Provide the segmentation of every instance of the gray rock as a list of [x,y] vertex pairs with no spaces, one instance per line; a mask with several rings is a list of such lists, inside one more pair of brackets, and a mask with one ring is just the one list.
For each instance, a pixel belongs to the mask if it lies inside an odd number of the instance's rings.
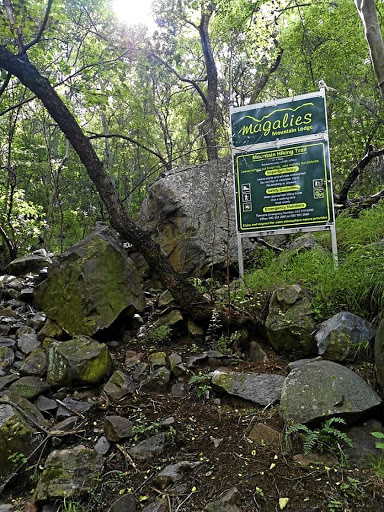
[[77,413],[83,414],[83,415],[91,409],[91,405],[87,402],[73,399],[69,397],[67,397],[61,401],[61,404],[56,413],[56,418],[59,420],[67,418]]
[[256,341],[251,341],[250,345],[249,356],[250,361],[257,362],[263,362],[267,360],[267,356],[263,349],[261,347]]
[[24,354],[28,354],[37,349],[40,345],[40,343],[37,337],[37,334],[31,329],[32,332],[22,334],[19,338],[17,342],[18,347]]
[[108,381],[105,385],[103,389],[112,400],[119,400],[125,396],[129,395],[134,393],[135,389],[135,384],[133,380],[129,376],[118,370],[117,369],[112,375]]
[[[157,241],[175,269],[190,275],[201,276],[206,274],[211,265],[225,266],[227,258],[227,242],[229,242],[229,262],[237,262],[237,247],[235,214],[233,196],[233,178],[231,161],[229,158],[209,162],[205,164],[192,167],[173,169],[162,174],[152,185],[140,209],[138,216]],[[245,257],[254,245],[248,238],[243,241]]]
[[141,511],[143,512],[168,512],[169,509],[167,500],[165,499],[160,499],[148,505]]
[[149,364],[155,369],[160,367],[163,366],[167,366],[167,358],[165,353],[163,352],[155,352],[150,355],[148,359]]
[[30,272],[37,272],[45,267],[52,265],[52,260],[47,256],[36,255],[32,254],[32,255],[23,256],[16,259],[11,262],[6,268],[7,272],[12,273],[18,276],[26,274]]
[[169,290],[165,290],[160,296],[158,300],[158,306],[160,307],[164,307],[170,304],[175,300],[173,296]]
[[135,382],[140,382],[146,379],[148,375],[149,369],[149,365],[146,363],[139,363],[132,374],[132,377]]
[[320,247],[320,246],[317,241],[312,234],[305,234],[296,238],[291,242],[287,245],[286,249],[289,251],[300,251],[313,249],[315,246]]
[[[26,416],[28,413],[39,425],[44,425],[44,420],[38,410],[30,403],[26,400],[11,393],[10,394],[1,396],[2,401],[9,401],[9,403],[0,403],[0,476],[5,475],[19,465],[20,461],[12,461],[12,455],[16,456],[21,454],[27,457],[35,450],[43,438],[37,433],[36,428],[27,421]],[[25,415],[20,412],[25,410]]]
[[352,447],[347,446],[344,450],[349,462],[351,462],[357,465],[361,468],[367,468],[371,467],[372,459],[382,457],[382,449],[376,448],[376,442],[381,440],[375,438],[371,433],[374,432],[379,432],[384,433],[384,429],[382,424],[380,421],[373,419],[369,419],[360,424],[350,427],[346,432],[352,442]]
[[15,374],[8,374],[10,375],[1,376],[0,379],[0,391],[6,388],[11,384],[19,379],[19,375]]
[[366,344],[365,353],[369,347],[369,343],[374,337],[374,329],[360,317],[348,312],[339,312],[331,318],[322,323],[316,333],[315,337],[318,348],[318,353],[327,359],[335,361],[344,361],[349,357],[353,358],[358,354],[364,352],[364,348],[363,344]]
[[176,396],[184,396],[186,393],[185,386],[184,382],[177,382],[173,384],[171,388],[171,394],[175,395]]
[[320,360],[322,360],[322,357],[315,357],[317,358],[303,359],[298,360],[288,363],[288,368],[291,370],[302,367],[303,366],[308,363]]
[[286,377],[279,375],[261,374],[225,373],[218,371],[212,372],[212,384],[220,390],[232,395],[237,396],[243,399],[248,400],[263,406],[271,405],[280,400],[283,384]]
[[70,335],[87,335],[91,336],[99,330],[109,327],[122,313],[132,316],[136,311],[142,311],[145,306],[145,301],[140,278],[132,260],[128,257],[122,245],[106,226],[98,226],[96,231],[61,255],[57,261],[50,267],[48,278],[36,288],[35,298],[40,307],[44,312]]
[[180,355],[175,353],[173,353],[168,357],[171,371],[177,378],[186,374],[187,370],[182,361],[182,359]]
[[27,302],[31,301],[33,300],[34,292],[34,288],[30,287],[26,288],[23,288],[20,292],[20,300]]
[[96,452],[102,455],[106,455],[108,452],[111,446],[111,444],[105,436],[101,436],[98,440],[94,448]]
[[147,460],[155,457],[160,455],[164,449],[166,441],[166,437],[164,433],[162,433],[151,437],[139,443],[133,447],[128,450],[128,452],[134,459],[141,460]]
[[40,395],[50,391],[50,386],[46,382],[41,379],[37,377],[30,376],[26,376],[19,379],[10,385],[9,389],[20,396],[29,400],[33,400]]
[[324,360],[312,362],[291,371],[284,383],[280,406],[280,412],[285,422],[289,424],[304,423],[333,416],[341,416],[347,421],[354,421],[381,404],[381,400],[377,393],[360,377],[348,368],[331,361]]
[[170,375],[170,369],[163,367],[158,368],[145,379],[142,384],[141,388],[143,391],[156,392],[160,392],[158,393],[164,392],[167,390],[170,380],[171,373]]
[[12,504],[0,504],[0,512],[14,512],[15,510]]
[[375,363],[376,377],[379,384],[382,390],[384,390],[384,318],[380,323],[377,331],[375,337],[374,353],[375,359]]
[[47,376],[48,383],[53,386],[70,386],[74,384],[83,385],[90,385],[97,384],[108,376],[111,372],[112,362],[107,346],[103,343],[99,343],[91,338],[84,336],[79,336],[71,340],[64,342],[53,343],[49,351],[49,356]]
[[165,325],[170,327],[175,325],[178,323],[183,321],[183,317],[181,312],[177,309],[174,309],[168,313],[159,317],[154,324],[153,329],[154,330],[158,329],[160,327]]
[[134,495],[132,494],[126,494],[117,499],[112,505],[109,510],[109,512],[136,512],[137,508],[136,507],[136,499]]
[[105,417],[104,422],[104,433],[107,439],[112,442],[118,442],[123,439],[133,437],[133,423],[128,419],[121,416],[114,415]]
[[[8,337],[0,336],[0,347],[12,347],[16,345],[16,342],[14,338]],[[0,315],[1,317],[1,313]]]
[[20,367],[20,372],[25,375],[37,376],[42,377],[46,374],[48,365],[48,358],[45,350],[41,348],[37,348],[36,350],[32,351],[24,361]]
[[102,456],[92,450],[80,445],[73,448],[61,450],[55,450],[49,454],[45,463],[45,467],[36,487],[36,502],[51,501],[60,498],[64,498],[68,499],[74,496],[79,496],[88,494],[91,490],[94,484],[94,479],[101,469],[103,461]]
[[277,289],[273,294],[270,302],[268,315],[265,323],[267,330],[268,340],[275,349],[284,354],[291,356],[316,354],[317,349],[313,334],[315,330],[315,323],[313,318],[312,307],[308,298],[304,296],[303,292],[299,285],[289,285]]
[[5,369],[10,368],[14,362],[15,358],[15,356],[14,352],[11,347],[5,346],[0,346],[0,368]]
[[184,475],[200,464],[199,462],[192,463],[187,461],[183,461],[178,463],[170,465],[166,467],[156,476],[155,476],[153,481],[155,486],[160,489],[164,489],[172,483],[178,482],[183,479]]
[[40,312],[37,312],[29,322],[29,325],[36,331],[40,330],[43,326],[46,320],[46,315]]
[[54,400],[47,397],[43,395],[41,395],[35,400],[34,404],[40,412],[52,412],[57,410],[58,408],[58,403]]
[[240,502],[240,494],[236,487],[233,488],[226,492],[224,496],[218,500],[210,503],[205,506],[204,512],[240,512],[240,508],[236,505]]

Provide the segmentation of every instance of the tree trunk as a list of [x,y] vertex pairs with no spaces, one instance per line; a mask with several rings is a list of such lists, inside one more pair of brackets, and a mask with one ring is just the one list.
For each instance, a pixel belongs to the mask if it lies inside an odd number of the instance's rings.
[[95,185],[109,213],[111,225],[123,238],[131,243],[143,256],[150,267],[157,271],[164,286],[170,290],[178,304],[182,307],[197,321],[206,321],[211,317],[212,305],[185,278],[174,270],[158,245],[147,232],[139,228],[128,216],[114,186],[105,171],[103,165],[90,142],[83,132],[71,113],[52,87],[47,79],[41,76],[37,69],[30,63],[26,55],[15,56],[4,46],[0,44],[0,67],[14,75],[41,100],[47,110],[71,144],[85,167],[90,178]]
[[211,11],[202,14],[200,25],[198,27],[199,34],[207,72],[207,81],[206,110],[208,115],[208,119],[204,126],[205,133],[204,136],[206,144],[208,161],[218,159],[218,149],[216,127],[216,115],[218,87],[217,67],[214,59],[209,37],[208,29],[213,10],[213,6],[210,6]]
[[371,60],[373,67],[381,93],[384,100],[384,45],[380,26],[378,20],[376,6],[374,0],[355,0],[355,4],[363,24],[366,38],[369,47]]

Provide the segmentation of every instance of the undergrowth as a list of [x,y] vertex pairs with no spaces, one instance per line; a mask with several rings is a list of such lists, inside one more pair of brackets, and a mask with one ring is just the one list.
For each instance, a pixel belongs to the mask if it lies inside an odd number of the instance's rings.
[[324,233],[316,234],[320,246],[307,251],[285,251],[276,257],[273,251],[266,249],[259,249],[254,268],[245,275],[246,285],[257,291],[271,292],[278,286],[298,283],[311,294],[314,310],[319,320],[327,318],[338,311],[346,310],[364,317],[371,319],[384,308],[384,240],[384,204],[361,214],[360,218],[353,219],[341,214],[337,221],[337,228],[339,252],[339,267],[334,266],[332,254],[324,244],[326,240]]

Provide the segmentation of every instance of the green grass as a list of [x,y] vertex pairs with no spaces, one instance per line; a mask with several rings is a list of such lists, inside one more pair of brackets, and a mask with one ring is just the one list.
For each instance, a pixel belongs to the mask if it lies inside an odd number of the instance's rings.
[[[327,318],[339,311],[346,310],[369,319],[374,318],[384,307],[384,240],[384,206],[378,206],[362,214],[357,220],[341,215],[337,221],[337,228],[339,251],[339,266],[335,269],[332,256],[328,248],[322,246],[308,251],[298,252],[283,251],[277,258],[272,251],[266,249],[258,250],[256,265],[245,277],[246,284],[255,291],[271,292],[278,286],[299,283],[311,296],[314,310],[319,320]],[[318,235],[319,242],[324,244],[326,235],[322,233]]]

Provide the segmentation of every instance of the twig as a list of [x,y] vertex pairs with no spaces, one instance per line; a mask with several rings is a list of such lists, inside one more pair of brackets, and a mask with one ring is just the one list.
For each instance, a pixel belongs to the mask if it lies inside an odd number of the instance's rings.
[[66,409],[70,412],[78,416],[82,419],[84,420],[86,419],[84,415],[78,411],[72,408],[67,404],[58,399],[56,399],[56,402],[60,405]]
[[121,445],[117,444],[116,445],[116,446],[122,454],[126,460],[130,463],[137,473],[138,472],[139,472],[136,465],[131,457]]
[[179,505],[175,511],[176,512],[178,512],[183,505],[187,502],[194,493],[193,490]]

